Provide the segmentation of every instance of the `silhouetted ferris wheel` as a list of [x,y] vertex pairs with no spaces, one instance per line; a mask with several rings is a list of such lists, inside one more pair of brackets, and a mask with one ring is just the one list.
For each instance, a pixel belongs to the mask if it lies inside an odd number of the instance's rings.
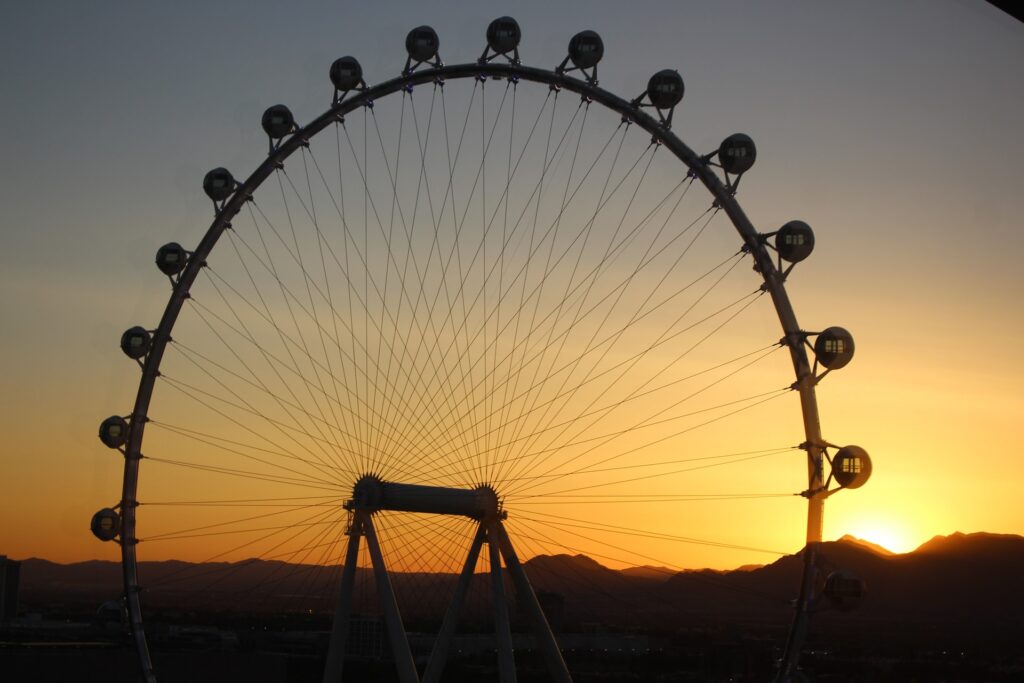
[[[814,388],[825,374],[850,362],[853,338],[839,326],[812,333],[799,327],[784,284],[814,247],[812,229],[800,220],[760,233],[736,203],[737,189],[757,157],[752,138],[735,133],[707,153],[692,150],[674,132],[685,84],[676,70],[657,71],[632,99],[616,96],[597,84],[604,43],[592,30],[573,36],[565,59],[550,71],[520,64],[518,23],[505,16],[490,23],[482,56],[472,62],[444,65],[436,32],[425,25],[409,32],[401,75],[369,87],[357,59],[342,56],[330,67],[330,108],[302,126],[282,104],[262,115],[270,154],[244,181],[217,167],[202,182],[216,214],[203,239],[191,250],[172,242],[160,248],[155,261],[173,287],[160,323],[126,330],[120,348],[142,368],[137,400],[129,415],[109,417],[100,427],[101,441],[125,455],[121,502],[96,514],[91,527],[98,538],[120,542],[130,625],[146,681],[156,681],[141,614],[164,586],[185,582],[199,601],[231,572],[263,571],[236,599],[272,611],[334,614],[323,680],[339,682],[357,615],[376,610],[400,681],[439,681],[456,631],[474,599],[490,617],[501,681],[514,680],[517,663],[509,608],[513,598],[554,681],[571,677],[522,561],[529,557],[569,551],[624,564],[651,564],[644,542],[731,544],[700,536],[707,521],[679,510],[692,503],[793,504],[792,477],[776,464],[797,452],[808,467],[805,575],[779,677],[794,673],[809,610],[822,589],[815,558],[824,499],[838,487],[859,487],[870,474],[870,458],[857,446],[833,447],[820,434]],[[204,563],[156,581],[140,579],[139,560],[175,558]],[[405,631],[409,620],[441,624],[428,658],[415,658]],[[729,473],[763,465],[766,491],[735,491]],[[860,594],[860,582],[844,573],[827,583],[828,596],[840,601]],[[628,523],[645,515],[678,518],[678,535]]]

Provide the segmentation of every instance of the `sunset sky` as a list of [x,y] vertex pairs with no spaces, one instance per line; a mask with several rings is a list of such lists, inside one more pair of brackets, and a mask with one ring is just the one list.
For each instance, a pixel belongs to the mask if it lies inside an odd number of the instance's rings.
[[[215,3],[38,3],[4,7],[0,21],[0,108],[6,163],[0,167],[0,368],[3,380],[0,554],[68,561],[118,558],[116,546],[100,544],[87,530],[91,514],[119,500],[123,460],[96,440],[97,425],[110,414],[129,414],[140,372],[118,349],[119,334],[130,325],[155,327],[170,290],[152,262],[156,247],[173,239],[191,250],[210,224],[211,207],[200,186],[206,170],[225,165],[241,178],[265,158],[266,140],[258,121],[265,107],[283,101],[302,124],[330,105],[329,64],[343,54],[358,56],[370,85],[396,76],[404,65],[404,34],[419,23],[435,26],[446,63],[470,62],[480,54],[488,21],[511,12],[524,30],[520,51],[524,64],[553,68],[563,59],[568,38],[587,27],[604,37],[600,85],[627,98],[641,93],[655,70],[678,68],[687,86],[672,129],[697,151],[711,151],[728,133],[746,132],[757,142],[758,160],[737,195],[753,224],[766,233],[797,217],[815,228],[817,249],[786,283],[801,324],[810,331],[838,324],[852,331],[858,348],[852,364],[824,380],[818,392],[824,438],[836,444],[861,444],[874,458],[874,476],[864,488],[831,497],[825,512],[825,539],[854,534],[903,553],[938,534],[966,531],[1024,533],[1024,463],[1015,446],[1024,409],[1024,313],[1024,200],[1019,163],[1024,157],[1024,25],[981,1],[828,3],[526,2],[365,3],[315,2],[293,4],[240,1]],[[565,517],[760,549],[796,552],[803,541],[802,500],[782,499],[754,507],[753,502],[639,504],[626,517],[565,504]],[[773,561],[775,555],[652,539],[618,539],[622,552],[569,543],[606,563],[726,568]],[[806,483],[799,453],[786,460],[740,466],[728,472],[732,492],[800,492]],[[741,423],[753,449],[792,446],[803,440],[794,398],[784,411]],[[653,488],[621,486],[622,495],[695,490],[671,478]],[[150,492],[161,492],[157,468],[143,467],[142,481]],[[782,362],[776,384],[792,382]]]

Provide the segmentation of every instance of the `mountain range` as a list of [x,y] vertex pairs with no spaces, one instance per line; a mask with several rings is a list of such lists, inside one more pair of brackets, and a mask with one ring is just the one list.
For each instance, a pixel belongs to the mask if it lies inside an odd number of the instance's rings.
[[[932,643],[967,640],[1020,645],[1024,628],[1024,537],[984,533],[937,536],[910,553],[895,554],[875,544],[848,536],[820,545],[820,585],[833,569],[850,569],[866,581],[866,595],[857,611],[838,614],[823,597],[815,605],[815,632],[855,639],[880,638],[901,642],[909,638]],[[787,555],[770,564],[723,571],[709,569],[678,571],[652,566],[615,570],[583,555],[541,555],[524,563],[532,584],[549,607],[553,602],[566,629],[597,623],[612,628],[757,627],[781,629],[788,623],[804,563],[799,555]],[[141,562],[139,571],[148,613],[178,614],[217,611],[329,613],[336,595],[338,568],[255,560],[232,563]],[[21,593],[23,609],[41,605],[97,605],[120,595],[121,568],[117,562],[92,561],[63,565],[33,558],[21,562]],[[444,609],[455,582],[454,574],[394,573],[391,577],[407,622],[426,620]],[[484,609],[490,594],[487,574],[476,574],[467,597],[466,614]],[[371,571],[358,571],[356,610],[373,611],[375,602]]]

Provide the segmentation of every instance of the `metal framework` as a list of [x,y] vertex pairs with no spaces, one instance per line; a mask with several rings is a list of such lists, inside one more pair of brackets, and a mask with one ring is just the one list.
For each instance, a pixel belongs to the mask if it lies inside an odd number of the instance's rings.
[[[365,476],[355,484],[353,498],[344,505],[353,515],[347,534],[349,539],[323,679],[324,683],[336,683],[341,680],[351,612],[352,598],[360,539],[365,538],[371,560],[380,607],[385,619],[387,635],[400,681],[406,683],[435,683],[440,680],[448,656],[459,614],[484,542],[488,545],[495,628],[499,657],[499,680],[503,683],[513,683],[516,679],[511,632],[505,596],[501,559],[515,586],[517,602],[528,618],[552,679],[560,683],[570,683],[571,679],[552,632],[502,522],[506,517],[493,490],[485,487],[469,490],[401,484],[381,481],[374,476]],[[477,521],[477,529],[422,679],[418,675],[373,522],[373,514],[382,510],[467,516]]]
[[[494,78],[529,81],[576,93],[615,112],[649,132],[699,179],[734,225],[763,280],[763,289],[770,294],[791,356],[802,411],[808,471],[808,515],[803,579],[793,624],[779,676],[785,680],[795,669],[814,593],[816,545],[821,541],[823,504],[826,493],[823,472],[823,444],[815,395],[816,376],[807,352],[807,333],[801,330],[784,286],[785,273],[777,266],[769,249],[734,197],[735,187],[721,179],[707,160],[684,143],[661,116],[650,115],[637,104],[598,87],[594,79],[581,80],[559,71],[492,61],[415,69],[375,86],[348,92],[325,112],[283,140],[219,207],[216,216],[177,279],[145,358],[140,360],[142,375],[130,420],[130,431],[124,448],[125,464],[120,509],[124,588],[131,630],[145,681],[156,682],[143,626],[136,554],[136,497],[147,416],[160,365],[173,328],[201,268],[233,218],[272,172],[317,134],[346,115],[382,97],[420,85],[459,79]],[[504,605],[497,592],[501,590],[499,553],[529,613],[555,679],[568,682],[569,676],[499,516],[490,514],[482,516],[459,582],[459,589],[447,613],[423,681],[437,681],[450,641],[459,604],[483,543],[487,542],[492,563],[496,604]],[[380,552],[372,519],[372,507],[353,502],[353,517],[325,681],[339,679],[341,668],[339,644],[344,642],[354,571],[354,560],[361,539],[365,538],[372,557],[381,603],[388,620],[388,632],[404,682],[417,680]],[[508,669],[511,654],[506,615],[500,629],[502,681],[515,679]],[[479,504],[480,492],[457,491],[458,509],[471,499]],[[410,506],[414,496],[397,498]]]

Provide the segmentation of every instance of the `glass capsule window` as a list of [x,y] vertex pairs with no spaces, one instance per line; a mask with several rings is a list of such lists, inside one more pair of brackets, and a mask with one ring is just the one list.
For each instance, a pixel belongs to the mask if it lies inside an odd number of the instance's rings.
[[846,352],[845,345],[845,340],[841,339],[825,339],[824,348],[825,353],[839,354],[843,354]]

